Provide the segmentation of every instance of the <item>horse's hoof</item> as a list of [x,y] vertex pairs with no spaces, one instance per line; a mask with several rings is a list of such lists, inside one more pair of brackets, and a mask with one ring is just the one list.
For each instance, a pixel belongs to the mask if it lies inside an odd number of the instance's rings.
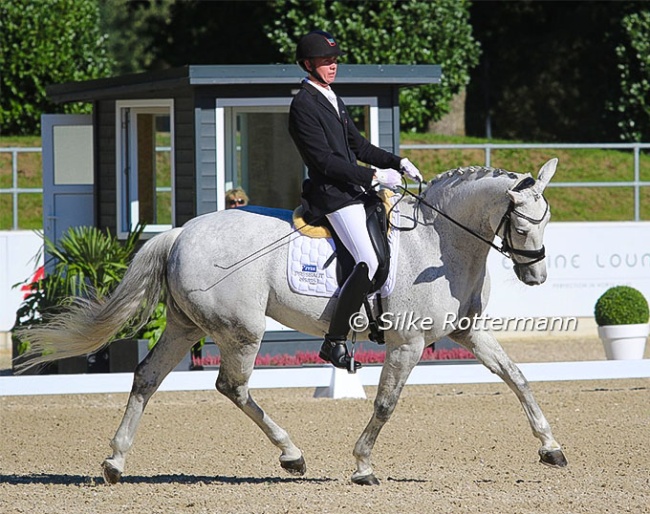
[[375,486],[380,484],[379,480],[372,474],[367,475],[359,476],[352,476],[352,482],[358,485]]
[[108,459],[102,463],[103,476],[106,483],[110,485],[116,484],[121,478],[122,472],[110,463]]
[[558,449],[559,450],[545,451],[539,451],[540,459],[541,463],[551,467],[561,468],[567,466],[568,463],[562,451]]
[[303,476],[306,472],[306,464],[302,455],[300,458],[293,460],[281,460],[280,462],[282,468],[292,475],[299,476]]

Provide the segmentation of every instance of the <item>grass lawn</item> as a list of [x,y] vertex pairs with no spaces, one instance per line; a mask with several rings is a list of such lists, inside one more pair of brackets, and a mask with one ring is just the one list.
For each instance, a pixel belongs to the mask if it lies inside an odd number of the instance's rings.
[[[491,166],[518,172],[528,172],[536,176],[538,170],[546,161],[554,157],[560,159],[557,171],[550,186],[545,193],[551,205],[554,221],[622,221],[634,219],[634,187],[609,188],[601,187],[567,188],[553,186],[562,182],[614,182],[634,180],[634,158],[632,150],[568,149],[493,149],[491,153]],[[481,149],[438,149],[434,150],[404,150],[402,154],[410,158],[421,170],[426,179],[430,179],[445,170],[462,166],[485,165],[485,152]],[[431,134],[401,134],[401,144],[484,144],[488,142],[484,139],[443,136]],[[650,187],[642,187],[641,192],[641,220],[650,220]],[[650,152],[641,153],[640,164],[640,181],[650,181]],[[491,140],[492,144],[517,144],[515,141]]]
[[[565,188],[552,186],[562,182],[612,182],[633,180],[633,152],[629,150],[573,149],[499,149],[491,151],[491,166],[519,172],[529,172],[535,175],[542,164],[552,157],[559,157],[558,169],[546,195],[552,207],[554,221],[624,221],[634,219],[634,191],[633,187],[611,188]],[[421,170],[425,178],[429,179],[446,170],[462,166],[485,165],[485,152],[481,149],[438,149],[434,150],[405,150],[401,153],[411,159]],[[20,153],[18,161],[18,188],[41,188],[41,153]],[[24,229],[40,229],[42,225],[42,194],[20,194],[19,199],[19,228]],[[483,144],[489,141],[484,139],[405,133],[401,135],[401,144]],[[11,195],[0,193],[0,231],[12,228],[13,199]],[[0,137],[0,147],[41,147],[40,137],[26,137]],[[12,187],[11,154],[0,152],[0,189]],[[641,220],[650,220],[650,187],[642,187],[641,192]],[[650,152],[641,153],[640,164],[640,180],[650,182]],[[159,176],[158,184],[167,185],[168,177]],[[492,144],[517,142],[492,140]],[[159,162],[159,170],[165,168]],[[166,214],[158,213],[164,219]]]
[[[42,161],[40,152],[29,153],[19,153],[17,162],[18,174],[18,188],[42,188]],[[43,224],[42,209],[42,195],[33,193],[18,195],[18,217],[20,229],[41,229]],[[13,211],[13,196],[9,194],[0,194],[0,230],[12,229]],[[12,153],[0,152],[0,189],[12,188]],[[41,138],[33,136],[0,137],[0,148],[7,147],[41,147]]]

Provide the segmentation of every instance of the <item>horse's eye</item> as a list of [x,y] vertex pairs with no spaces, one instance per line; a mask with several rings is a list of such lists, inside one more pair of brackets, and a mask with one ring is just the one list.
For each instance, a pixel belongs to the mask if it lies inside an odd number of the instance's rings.
[[527,233],[527,231],[523,229],[515,229],[515,232],[520,235],[526,235]]

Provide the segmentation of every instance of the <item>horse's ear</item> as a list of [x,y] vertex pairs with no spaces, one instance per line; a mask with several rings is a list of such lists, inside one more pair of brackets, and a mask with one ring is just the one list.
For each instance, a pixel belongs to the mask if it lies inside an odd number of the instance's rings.
[[524,194],[518,191],[512,190],[508,190],[507,193],[511,201],[516,205],[521,205],[524,201]]
[[541,194],[544,190],[552,178],[556,171],[557,166],[558,162],[558,158],[554,158],[546,162],[539,171],[538,178],[534,186],[533,186],[535,190]]

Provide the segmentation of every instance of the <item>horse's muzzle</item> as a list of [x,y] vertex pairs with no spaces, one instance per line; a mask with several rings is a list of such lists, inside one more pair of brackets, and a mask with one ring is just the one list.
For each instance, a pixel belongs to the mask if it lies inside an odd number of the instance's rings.
[[514,271],[518,279],[525,284],[531,286],[543,284],[546,280],[547,274],[545,263],[542,262],[531,265],[524,265],[514,264]]

